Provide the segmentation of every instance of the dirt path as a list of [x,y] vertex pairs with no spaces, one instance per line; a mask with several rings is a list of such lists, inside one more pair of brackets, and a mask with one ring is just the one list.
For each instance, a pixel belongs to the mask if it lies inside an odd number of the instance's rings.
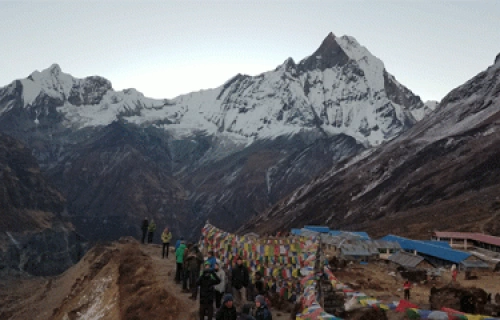
[[173,251],[169,252],[169,257],[164,259],[161,258],[162,250],[161,245],[149,244],[151,245],[142,245],[141,250],[146,254],[151,257],[156,278],[156,281],[165,285],[165,289],[176,297],[182,304],[182,308],[186,311],[181,314],[179,320],[191,320],[198,319],[199,301],[189,300],[190,294],[184,293],[181,292],[182,286],[175,283],[175,269],[176,271],[175,255]]

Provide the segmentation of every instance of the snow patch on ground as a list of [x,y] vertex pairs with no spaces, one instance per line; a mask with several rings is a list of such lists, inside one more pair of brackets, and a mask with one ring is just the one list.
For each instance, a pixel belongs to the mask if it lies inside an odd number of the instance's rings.
[[89,305],[84,311],[78,313],[77,315],[79,320],[98,320],[104,318],[108,312],[113,308],[116,301],[109,303],[103,301],[106,290],[112,282],[112,277],[109,276],[98,280],[94,282],[94,287],[90,294],[82,296],[79,302],[79,305]]

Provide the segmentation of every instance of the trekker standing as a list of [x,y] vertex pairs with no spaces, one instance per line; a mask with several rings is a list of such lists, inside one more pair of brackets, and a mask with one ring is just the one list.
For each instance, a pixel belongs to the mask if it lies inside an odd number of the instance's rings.
[[190,289],[194,284],[193,282],[189,283],[190,280],[189,275],[188,263],[187,258],[192,249],[193,245],[190,241],[187,245],[186,249],[184,250],[183,261],[183,274],[182,287],[182,291],[180,292],[186,293],[190,293],[188,286],[189,285]]
[[196,300],[197,298],[198,291],[198,287],[196,284],[197,280],[200,275],[200,270],[204,260],[203,255],[200,251],[196,243],[192,248],[190,252],[187,257],[187,263],[189,278],[190,288],[192,295],[189,299]]
[[451,268],[452,277],[452,281],[455,282],[456,282],[457,277],[458,273],[457,267],[454,263]]
[[141,226],[142,234],[142,241],[141,239],[142,244],[144,244],[146,237],[146,236],[148,229],[149,224],[148,219],[146,216],[143,221]]
[[404,299],[409,301],[410,299],[410,290],[412,286],[410,281],[408,280],[407,279],[404,283],[403,287],[404,291]]
[[223,303],[222,307],[218,310],[215,316],[216,320],[236,320],[237,318],[237,313],[236,309],[233,305],[233,296],[230,294],[225,294],[223,298]]
[[148,227],[148,243],[152,243],[153,241],[153,236],[156,229],[156,225],[154,221],[155,220],[152,220]]
[[256,295],[264,295],[265,293],[265,287],[264,282],[262,278],[262,275],[260,271],[257,271],[255,274],[255,281],[254,285],[256,293]]
[[215,266],[215,271],[218,277],[220,278],[221,282],[215,286],[215,304],[217,310],[221,307],[222,299],[225,289],[227,282],[227,276],[225,272],[220,266],[217,262]]
[[183,237],[179,237],[181,238],[177,240],[175,244],[175,248],[173,249],[178,250],[176,249],[180,246],[181,242],[185,239]]
[[207,260],[210,264],[212,269],[215,269],[215,265],[217,261],[214,255],[214,252],[213,251],[209,251],[208,254]]
[[163,245],[162,254],[162,258],[165,258],[165,254],[168,259],[169,252],[169,248],[170,242],[172,238],[172,234],[169,230],[168,227],[166,227],[163,232],[161,236],[161,238]]
[[246,299],[246,289],[249,283],[249,275],[248,270],[243,264],[242,256],[238,256],[236,260],[236,266],[232,269],[231,280],[232,288],[232,292],[234,299],[234,303],[236,308],[238,312],[241,312],[242,307],[244,303],[243,299]]
[[182,240],[178,248],[177,248],[175,253],[176,257],[176,272],[175,279],[176,283],[180,283],[183,278],[183,264],[184,252],[186,248],[186,246],[183,240]]
[[255,320],[272,320],[272,315],[267,306],[264,296],[260,295],[259,294],[256,298],[255,305],[256,308],[255,313]]
[[208,316],[208,320],[212,320],[214,314],[213,303],[214,303],[215,291],[214,286],[220,283],[220,279],[217,275],[214,270],[210,268],[210,264],[206,262],[205,267],[201,276],[197,279],[195,284],[193,284],[195,287],[199,285],[200,287],[200,311],[199,309],[200,320],[204,320],[206,315]]

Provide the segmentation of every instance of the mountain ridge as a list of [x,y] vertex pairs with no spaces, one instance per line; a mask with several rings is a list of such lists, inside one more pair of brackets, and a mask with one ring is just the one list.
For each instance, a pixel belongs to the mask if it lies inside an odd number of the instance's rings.
[[337,163],[371,147],[379,147],[407,130],[417,122],[414,113],[424,114],[429,111],[421,100],[386,71],[383,63],[352,37],[335,37],[332,32],[312,54],[297,63],[289,58],[275,69],[254,76],[236,75],[217,88],[199,91],[164,100],[147,98],[135,89],[114,91],[109,80],[96,76],[77,79],[64,73],[57,64],[0,89],[0,129],[25,142],[39,161],[41,169],[68,200],[68,212],[77,230],[91,240],[139,233],[140,222],[146,215],[162,225],[171,224],[175,236],[197,237],[193,232],[208,219],[231,231],[248,219],[267,209],[298,187]]
[[[415,122],[412,110],[425,109],[424,113],[430,112],[421,101],[386,72],[383,63],[353,38],[348,36],[336,37],[331,32],[314,53],[295,64],[292,59],[288,59],[274,70],[255,76],[237,75],[219,87],[186,94],[169,100],[151,99],[134,89],[114,91],[110,81],[98,76],[77,79],[63,72],[57,63],[40,72],[36,71],[25,79],[18,80],[3,89],[3,94],[20,90],[24,108],[33,109],[36,104],[50,104],[55,110],[40,108],[31,111],[32,127],[38,126],[48,114],[54,113],[59,116],[59,123],[65,127],[81,128],[108,124],[122,118],[140,125],[156,125],[167,130],[204,130],[211,134],[238,135],[249,142],[259,138],[270,138],[283,134],[293,134],[301,130],[316,130],[328,134],[345,133],[368,145],[378,145],[405,130]],[[7,112],[15,105],[11,104],[6,106],[0,104],[0,115]],[[385,118],[397,119],[397,123],[385,121]],[[281,91],[285,92],[277,96],[272,96]]]
[[366,151],[348,160],[340,162],[330,171],[298,189],[278,204],[242,227],[242,231],[255,230],[266,232],[308,224],[324,224],[336,228],[369,230],[375,235],[381,236],[389,232],[419,238],[428,236],[433,229],[446,230],[487,232],[494,235],[500,234],[500,227],[495,218],[499,214],[500,204],[498,178],[500,174],[500,142],[500,64],[497,59],[495,64],[452,91],[444,98],[431,116],[425,117],[409,130],[378,148]]

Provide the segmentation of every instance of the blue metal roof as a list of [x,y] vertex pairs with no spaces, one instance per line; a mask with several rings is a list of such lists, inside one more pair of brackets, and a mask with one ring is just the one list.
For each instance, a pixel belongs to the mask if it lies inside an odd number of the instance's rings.
[[293,228],[291,230],[291,234],[300,236],[301,234],[301,229],[297,229]]
[[455,263],[459,263],[464,260],[471,256],[471,254],[461,251],[451,249],[444,247],[440,245],[432,244],[423,241],[413,240],[393,235],[387,235],[380,240],[393,241],[398,242],[403,250],[415,250],[420,253],[437,258]]
[[369,235],[365,232],[352,232],[348,231],[351,233],[359,236],[363,239],[365,240],[369,240],[371,239]]
[[420,240],[420,241],[425,243],[442,247],[450,249],[452,249],[448,242],[444,241],[430,240]]
[[303,227],[305,229],[317,232],[324,233],[328,233],[330,231],[328,227],[324,226],[319,226],[307,225]]
[[328,233],[333,236],[339,236],[342,232],[343,231],[335,230],[330,230]]

